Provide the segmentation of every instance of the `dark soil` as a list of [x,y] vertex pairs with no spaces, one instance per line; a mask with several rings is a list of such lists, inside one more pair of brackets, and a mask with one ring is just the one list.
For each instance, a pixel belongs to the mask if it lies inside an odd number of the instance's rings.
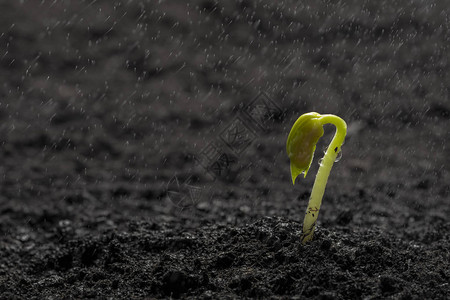
[[[148,299],[159,298],[230,299],[250,297],[280,299],[449,299],[450,290],[450,155],[450,19],[448,1],[189,1],[0,1],[0,189],[0,299]],[[334,166],[326,189],[315,239],[305,247],[300,244],[302,221],[320,157],[335,129],[327,126],[308,176],[291,183],[285,143],[292,124],[303,112],[335,113],[348,122],[348,133],[341,160]]]

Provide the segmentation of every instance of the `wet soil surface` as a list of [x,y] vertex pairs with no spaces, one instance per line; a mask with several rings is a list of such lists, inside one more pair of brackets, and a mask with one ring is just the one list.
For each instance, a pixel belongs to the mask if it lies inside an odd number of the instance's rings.
[[[448,299],[450,292],[450,203],[449,199],[450,77],[449,5],[446,1],[237,1],[0,1],[0,188],[0,299],[146,299],[161,298],[228,299],[252,297],[278,299]],[[347,121],[348,133],[341,160],[334,165],[325,194],[314,240],[303,247],[300,243],[302,222],[319,160],[335,129],[326,126],[309,174],[292,185],[284,142],[296,117],[311,111],[337,114]]]

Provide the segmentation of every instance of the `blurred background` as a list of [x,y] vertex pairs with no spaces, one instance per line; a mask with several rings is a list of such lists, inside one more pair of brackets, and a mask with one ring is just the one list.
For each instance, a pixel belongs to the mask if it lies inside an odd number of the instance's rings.
[[333,168],[325,195],[321,222],[368,226],[375,225],[388,229],[392,226],[414,227],[416,223],[444,222],[450,212],[448,141],[450,137],[449,10],[447,1],[247,1],[4,1],[0,2],[0,166],[2,177],[0,199],[4,224],[20,223],[24,226],[51,227],[63,220],[94,226],[123,226],[131,220],[159,220],[193,226],[206,222],[239,223],[269,215],[283,216],[301,221],[320,158],[335,130],[326,126],[309,175],[292,186],[285,144],[291,126],[301,114],[312,111],[339,115],[348,122],[348,134],[341,159]]

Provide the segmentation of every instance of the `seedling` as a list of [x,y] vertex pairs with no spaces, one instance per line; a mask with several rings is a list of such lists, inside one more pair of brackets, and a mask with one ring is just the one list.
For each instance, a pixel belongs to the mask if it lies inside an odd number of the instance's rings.
[[290,165],[292,181],[294,185],[296,177],[303,172],[305,177],[311,165],[317,142],[324,133],[323,125],[328,124],[333,124],[336,128],[336,132],[322,159],[319,161],[320,165],[313,187],[303,223],[302,244],[304,244],[312,239],[327,181],[333,164],[336,160],[339,154],[346,135],[347,126],[344,120],[339,117],[330,114],[322,115],[316,112],[312,112],[301,115],[294,124],[289,134],[286,145],[288,155],[290,159]]

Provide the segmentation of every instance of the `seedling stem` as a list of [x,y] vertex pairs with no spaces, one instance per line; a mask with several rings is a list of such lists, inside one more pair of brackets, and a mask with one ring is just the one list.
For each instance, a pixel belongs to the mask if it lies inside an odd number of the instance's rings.
[[331,114],[321,115],[317,113],[308,113],[299,117],[293,126],[288,137],[287,144],[287,150],[291,163],[291,173],[293,185],[297,176],[302,173],[306,174],[311,164],[317,141],[323,134],[323,125],[328,124],[333,124],[336,128],[336,132],[321,161],[319,169],[315,180],[306,212],[303,225],[302,244],[306,243],[312,239],[327,181],[332,167],[340,151],[345,139],[347,128],[345,121],[339,117]]

